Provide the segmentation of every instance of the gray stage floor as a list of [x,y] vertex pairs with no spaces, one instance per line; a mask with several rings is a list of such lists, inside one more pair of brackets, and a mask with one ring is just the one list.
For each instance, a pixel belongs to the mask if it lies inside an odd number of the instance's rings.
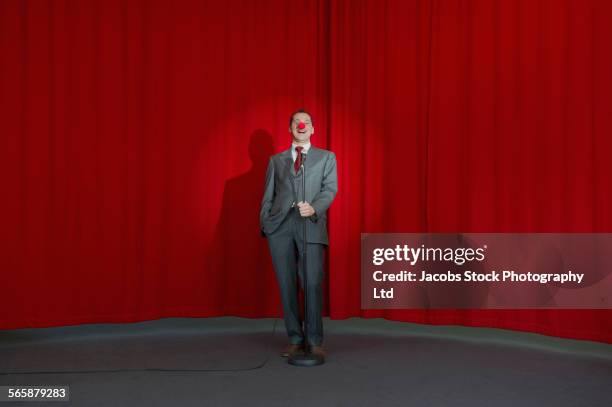
[[[93,324],[70,327],[0,331],[0,385],[70,385],[70,403],[4,402],[0,405],[151,406],[511,406],[612,406],[612,345],[585,341],[577,341],[495,329],[421,325],[374,319],[325,320],[325,344],[329,354],[326,365],[311,368],[291,367],[278,354],[286,342],[282,321],[271,319],[224,318],[172,318],[128,324]],[[66,373],[70,370],[90,371],[86,373]],[[54,373],[25,373],[34,370]]]

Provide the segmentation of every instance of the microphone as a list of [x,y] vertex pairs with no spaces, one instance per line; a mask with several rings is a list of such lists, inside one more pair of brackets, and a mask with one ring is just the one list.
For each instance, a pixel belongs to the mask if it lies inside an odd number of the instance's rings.
[[306,153],[302,151],[301,154],[301,167],[304,167],[305,162],[307,157],[307,153]]

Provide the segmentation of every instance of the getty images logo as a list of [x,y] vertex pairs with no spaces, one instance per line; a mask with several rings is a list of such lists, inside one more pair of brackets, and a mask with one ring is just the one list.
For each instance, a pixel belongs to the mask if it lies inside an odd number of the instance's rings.
[[372,264],[377,265],[381,265],[387,262],[406,262],[413,266],[418,262],[423,262],[450,261],[460,266],[467,262],[476,261],[483,261],[485,258],[486,244],[481,247],[475,248],[434,248],[423,245],[419,247],[410,247],[405,244],[403,245],[397,244],[395,248],[374,248],[372,255]]

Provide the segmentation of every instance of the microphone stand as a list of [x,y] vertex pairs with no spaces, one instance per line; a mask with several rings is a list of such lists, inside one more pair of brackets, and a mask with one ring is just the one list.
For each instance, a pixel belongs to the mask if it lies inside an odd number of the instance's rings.
[[[308,313],[307,300],[308,296],[307,271],[307,227],[308,217],[302,217],[303,233],[303,251],[302,260],[304,299],[304,354],[299,354],[289,355],[288,363],[295,366],[301,366],[306,367],[319,365],[324,363],[324,358],[318,355],[312,354],[310,350],[310,346],[308,342]],[[302,174],[302,192],[303,198],[302,202],[306,203],[306,176],[305,165],[306,154],[301,152],[302,158],[301,164]]]

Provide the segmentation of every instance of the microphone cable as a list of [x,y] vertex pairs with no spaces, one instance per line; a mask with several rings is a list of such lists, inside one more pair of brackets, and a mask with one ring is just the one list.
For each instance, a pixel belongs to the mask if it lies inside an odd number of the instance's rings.
[[[154,368],[138,368],[87,370],[71,370],[53,371],[49,370],[39,371],[0,371],[0,376],[13,375],[25,375],[48,374],[84,374],[107,373],[130,372],[169,372],[184,373],[233,372],[251,371],[261,369],[268,363],[272,355],[272,340],[270,341],[268,347],[268,355],[262,362],[254,366],[230,369],[176,369]],[[279,319],[275,318],[271,334],[271,339],[274,338],[278,321]]]

